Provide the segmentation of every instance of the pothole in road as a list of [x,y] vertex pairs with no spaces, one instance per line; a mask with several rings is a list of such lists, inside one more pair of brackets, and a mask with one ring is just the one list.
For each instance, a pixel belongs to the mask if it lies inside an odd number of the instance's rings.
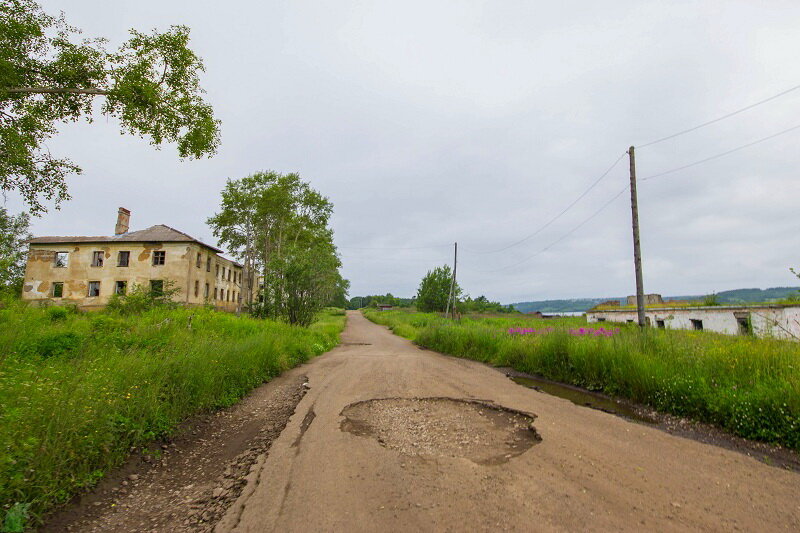
[[341,429],[356,435],[374,438],[383,446],[407,455],[429,457],[463,457],[479,464],[499,464],[523,453],[539,442],[541,438],[533,425],[535,415],[480,401],[445,398],[387,398],[363,401],[348,405],[340,414],[345,417],[341,424]]

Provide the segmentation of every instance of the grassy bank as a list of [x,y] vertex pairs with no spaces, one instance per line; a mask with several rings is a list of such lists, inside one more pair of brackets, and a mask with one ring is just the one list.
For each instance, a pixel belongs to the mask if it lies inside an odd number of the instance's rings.
[[[800,343],[740,336],[729,336],[705,332],[648,329],[643,335],[635,325],[619,325],[619,333],[608,336],[580,334],[575,328],[587,327],[583,318],[536,320],[524,316],[465,318],[457,325],[430,313],[365,312],[369,320],[391,327],[394,332],[430,349],[499,366],[509,366],[521,371],[631,399],[663,411],[715,424],[743,437],[775,443],[800,451]],[[548,333],[515,335],[507,333],[509,329],[519,327],[539,330],[554,329]]]
[[335,346],[344,323],[343,311],[323,313],[309,329],[201,309],[154,309],[131,317],[107,313],[80,314],[61,308],[37,309],[10,302],[0,309],[0,514],[0,529],[15,530],[25,514],[35,517],[92,484],[125,459],[131,449],[170,434],[181,421],[194,414],[231,405],[255,387],[286,370]]

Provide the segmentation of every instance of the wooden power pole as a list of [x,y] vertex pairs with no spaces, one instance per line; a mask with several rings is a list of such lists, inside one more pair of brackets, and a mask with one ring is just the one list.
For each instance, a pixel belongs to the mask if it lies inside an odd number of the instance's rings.
[[630,165],[630,185],[631,199],[634,260],[636,284],[637,313],[639,326],[643,328],[646,324],[643,280],[640,241],[638,210],[638,203],[636,182],[635,154],[633,145],[628,150]]

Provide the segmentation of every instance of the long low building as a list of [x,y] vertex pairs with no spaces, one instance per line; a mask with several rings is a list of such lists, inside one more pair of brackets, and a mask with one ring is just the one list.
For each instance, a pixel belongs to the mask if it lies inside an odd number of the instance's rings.
[[114,236],[49,236],[33,238],[29,242],[29,251],[21,299],[33,303],[72,304],[87,310],[103,308],[114,294],[124,295],[134,284],[158,290],[172,285],[178,291],[172,299],[186,305],[212,305],[219,310],[238,311],[243,300],[242,287],[242,265],[221,256],[222,251],[168,226],[158,225],[137,231],[129,231],[130,211],[120,207]]
[[[664,329],[704,330],[733,335],[754,335],[760,337],[772,337],[781,339],[800,340],[800,305],[789,305],[769,304],[765,305],[722,306],[651,307],[646,308],[645,313],[647,323],[652,326]],[[629,323],[638,322],[637,310],[633,308],[587,310],[587,321],[591,323],[604,322],[616,322]]]

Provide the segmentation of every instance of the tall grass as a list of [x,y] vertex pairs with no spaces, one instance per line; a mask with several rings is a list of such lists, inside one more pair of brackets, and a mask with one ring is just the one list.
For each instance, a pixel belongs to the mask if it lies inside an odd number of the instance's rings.
[[[391,327],[397,333],[413,340],[419,345],[452,355],[469,358],[497,366],[509,366],[521,371],[631,399],[663,411],[719,425],[742,437],[777,443],[800,451],[800,343],[747,336],[730,336],[706,332],[649,329],[642,333],[636,325],[620,325],[620,333],[613,336],[576,336],[569,333],[569,329],[586,325],[582,318],[535,320],[526,317],[466,318],[457,324],[432,314],[391,312],[366,312],[368,319]],[[508,335],[508,328],[520,326],[530,328],[554,327],[555,331],[545,335]]]
[[328,312],[309,328],[236,316],[205,309],[154,309],[131,317],[111,313],[79,314],[63,308],[34,309],[8,301],[0,312],[0,515],[15,523],[21,513],[36,516],[98,481],[104,474],[124,460],[131,448],[168,435],[189,415],[231,405],[256,386],[290,368],[335,346],[344,323],[344,315]]

